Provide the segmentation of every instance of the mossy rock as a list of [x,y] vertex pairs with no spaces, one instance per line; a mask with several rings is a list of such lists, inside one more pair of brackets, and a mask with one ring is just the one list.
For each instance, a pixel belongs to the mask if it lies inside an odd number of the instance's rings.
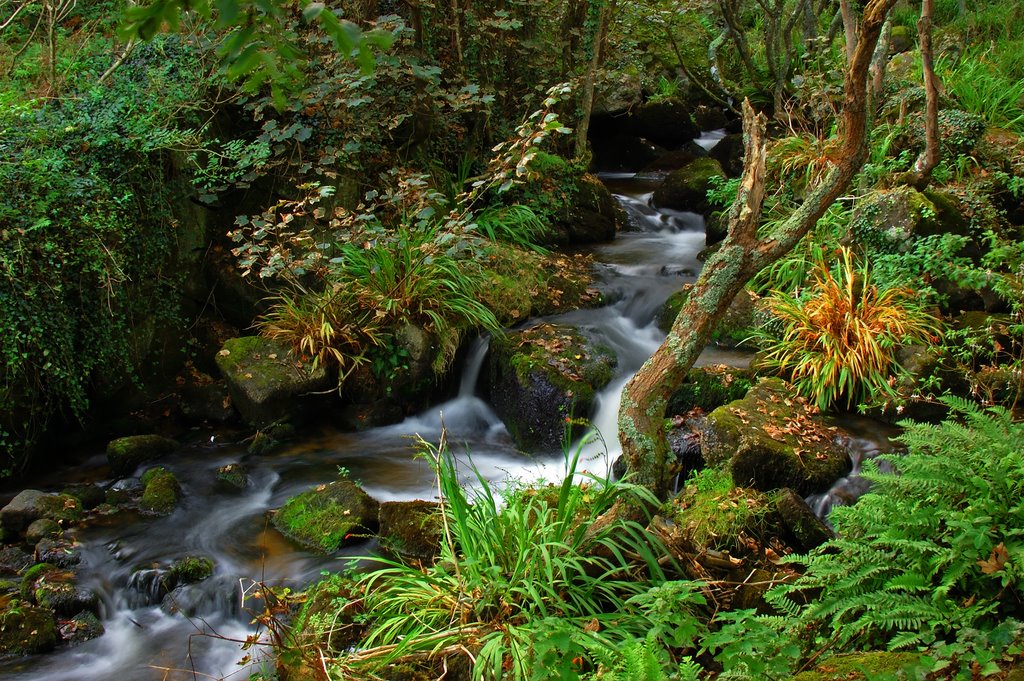
[[35,562],[30,554],[27,553],[18,546],[2,546],[0,549],[0,576],[19,576]]
[[0,608],[0,656],[16,656],[41,653],[52,650],[57,642],[57,631],[53,613],[43,608],[33,606],[14,600],[8,600],[6,604]]
[[116,439],[107,444],[107,458],[112,472],[115,477],[123,477],[130,476],[140,464],[169,454],[177,450],[181,446],[176,441],[159,435],[150,434],[130,436]]
[[99,598],[96,592],[79,586],[74,572],[60,569],[50,564],[39,564],[25,574],[21,586],[22,596],[39,606],[50,610],[59,616],[69,617],[83,611],[98,612]]
[[561,446],[568,430],[573,437],[583,431],[583,425],[568,419],[590,416],[594,409],[596,393],[611,381],[617,361],[611,349],[593,341],[577,328],[566,325],[543,324],[521,331],[508,332],[503,338],[493,340],[488,358],[489,393],[494,410],[503,421],[517,445],[527,450],[556,449]]
[[214,562],[206,556],[186,556],[173,562],[168,570],[167,578],[174,586],[197,583],[212,576],[214,569]]
[[725,172],[729,177],[739,177],[743,172],[745,150],[742,133],[730,133],[723,138],[707,153],[710,157],[718,161]]
[[103,635],[105,630],[101,622],[93,612],[82,612],[67,620],[61,621],[58,628],[61,639],[70,645],[74,646],[99,637]]
[[245,421],[256,428],[264,428],[276,422],[289,419],[300,413],[303,405],[302,397],[308,394],[326,391],[334,386],[334,381],[322,364],[314,370],[310,362],[302,362],[286,345],[257,336],[249,336],[227,340],[216,358],[217,365],[225,379],[233,402]]
[[723,365],[710,365],[691,369],[682,385],[677,388],[670,398],[665,415],[681,415],[695,409],[709,412],[723,405],[740,399],[746,395],[752,385],[752,372],[748,369],[739,369]]
[[81,563],[82,557],[80,544],[66,537],[48,537],[40,540],[35,546],[35,557],[37,561],[54,565],[64,569],[72,568]]
[[692,111],[689,105],[680,99],[673,98],[646,102],[633,113],[628,125],[633,134],[667,148],[676,148],[694,139],[701,131],[694,120]]
[[936,208],[926,195],[907,185],[891,189],[874,191],[863,198],[857,203],[851,218],[852,233],[857,242],[888,252],[906,252],[911,248],[913,237],[921,233],[936,233],[938,229]]
[[382,544],[395,553],[404,557],[419,559],[430,559],[438,556],[442,527],[440,506],[437,502],[417,500],[408,501],[385,502],[380,504],[378,515],[379,523],[379,538]]
[[219,467],[217,470],[216,479],[218,489],[226,491],[239,491],[248,486],[248,473],[246,468],[243,464],[237,463],[230,463]]
[[917,664],[921,658],[919,653],[876,652],[864,652],[837,655],[819,664],[812,670],[803,672],[793,677],[795,681],[849,681],[860,680],[869,681],[898,673],[907,667]]
[[308,549],[323,553],[331,553],[346,544],[361,540],[377,529],[378,503],[351,480],[341,480],[328,484],[324,484],[290,498],[273,516],[273,524],[284,535]]
[[724,466],[729,470],[737,486],[749,486],[762,491],[791,487],[803,496],[824,490],[850,470],[850,461],[847,451],[838,441],[836,428],[828,426],[813,408],[780,379],[762,379],[744,398],[715,409],[708,416],[701,434],[702,455],[709,466]]
[[26,530],[25,535],[25,539],[28,544],[34,545],[44,538],[55,536],[61,534],[61,529],[57,522],[48,518],[42,518],[32,522]]
[[788,543],[801,553],[807,553],[823,544],[834,537],[833,533],[823,521],[817,517],[802,497],[791,489],[784,489],[774,496],[774,508],[783,526],[789,532]]
[[105,501],[105,491],[99,485],[91,484],[73,485],[63,490],[62,493],[77,498],[81,503],[83,509],[88,510],[95,508]]
[[180,501],[181,489],[179,482],[173,473],[161,467],[156,467],[146,471],[141,480],[144,488],[139,507],[145,512],[160,515],[167,515],[171,513]]
[[917,38],[916,33],[909,26],[903,25],[897,25],[892,27],[891,31],[889,49],[891,55],[907,52],[913,48]]
[[708,157],[696,159],[682,168],[669,174],[658,188],[653,192],[652,203],[655,207],[704,213],[708,209],[707,192],[711,185],[712,178],[726,176],[718,160]]
[[561,210],[554,215],[550,225],[549,235],[543,240],[545,244],[556,245],[565,245],[598,243],[613,240],[618,230],[626,221],[625,215],[620,205],[616,202],[609,189],[594,175],[586,173],[575,179],[575,191],[567,196]]
[[44,518],[65,526],[79,521],[82,517],[82,506],[79,500],[69,495],[46,493],[32,489],[24,490],[14,497],[0,512],[0,523],[5,529],[19,535],[35,521]]

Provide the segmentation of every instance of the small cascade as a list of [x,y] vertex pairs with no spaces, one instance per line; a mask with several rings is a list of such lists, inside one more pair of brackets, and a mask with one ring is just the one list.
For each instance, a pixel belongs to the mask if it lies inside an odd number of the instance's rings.
[[137,570],[129,576],[123,595],[124,604],[130,609],[134,609],[147,606],[158,605],[168,593],[168,570],[161,568],[146,568]]
[[709,151],[714,148],[727,134],[725,129],[715,129],[717,130],[705,131],[697,138],[693,141],[707,151]]
[[[897,448],[892,439],[899,433],[898,429],[892,426],[885,426],[875,421],[862,417],[847,416],[838,421],[842,428],[851,434],[845,443],[851,459],[851,470],[847,475],[837,481],[825,492],[808,496],[805,500],[817,516],[827,523],[827,517],[834,507],[851,505],[870,490],[870,483],[860,475],[865,461],[876,459],[880,454],[894,452]],[[889,462],[881,461],[878,468],[884,472],[892,471]]]

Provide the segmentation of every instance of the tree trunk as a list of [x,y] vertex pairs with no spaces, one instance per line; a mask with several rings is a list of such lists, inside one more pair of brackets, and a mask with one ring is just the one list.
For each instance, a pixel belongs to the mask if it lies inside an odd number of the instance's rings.
[[584,76],[581,97],[581,103],[582,111],[576,133],[575,156],[581,159],[587,151],[589,126],[593,105],[596,78],[601,56],[600,48],[607,26],[610,10],[608,2],[602,4],[599,15],[597,28],[593,36],[591,58]]
[[913,183],[919,190],[923,190],[929,182],[933,171],[940,159],[940,151],[938,127],[938,105],[939,95],[937,77],[933,69],[932,28],[933,0],[922,0],[922,11],[917,25],[926,98],[925,135],[926,143],[925,149],[915,162]]
[[845,191],[866,158],[867,116],[866,101],[871,58],[888,13],[897,0],[868,0],[864,9],[859,39],[845,71],[840,160],[797,210],[765,237],[757,235],[764,194],[764,116],[755,116],[748,103],[744,103],[745,167],[737,198],[730,208],[728,235],[720,249],[709,258],[665,341],[624,388],[618,422],[623,454],[635,481],[664,497],[672,474],[668,462],[669,449],[662,425],[665,407],[673,390],[679,385],[709,340],[711,332],[735,296],[752,276],[790,251],[811,228],[840,194]]
[[840,12],[843,24],[848,63],[852,61],[858,40],[857,31],[857,24],[849,0],[840,0]]

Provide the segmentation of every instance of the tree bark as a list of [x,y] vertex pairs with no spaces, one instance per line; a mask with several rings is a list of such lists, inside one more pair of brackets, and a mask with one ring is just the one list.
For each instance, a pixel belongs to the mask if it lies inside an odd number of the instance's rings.
[[852,62],[853,56],[858,42],[857,29],[857,24],[849,0],[840,0],[840,14],[842,18],[848,62]]
[[666,404],[672,392],[681,382],[709,340],[711,332],[735,296],[752,276],[792,249],[848,186],[863,164],[867,151],[867,92],[871,57],[888,14],[897,0],[868,0],[864,9],[859,38],[845,72],[841,135],[840,159],[799,208],[769,234],[762,237],[758,233],[764,194],[765,118],[755,115],[748,103],[744,103],[745,167],[736,201],[730,207],[728,234],[720,249],[710,257],[664,342],[624,388],[618,421],[623,454],[635,481],[664,497],[672,475],[668,460],[669,449],[662,425]]
[[922,64],[922,72],[926,96],[925,137],[926,143],[925,149],[915,162],[913,184],[922,191],[930,181],[932,171],[939,163],[941,151],[939,143],[938,122],[938,102],[939,98],[938,83],[933,64],[932,35],[933,0],[922,0],[922,10],[917,26]]
[[581,97],[581,103],[582,111],[576,133],[575,156],[580,159],[585,155],[588,147],[588,138],[590,118],[592,113],[596,79],[601,57],[600,47],[606,30],[610,12],[609,4],[607,2],[602,4],[599,15],[597,28],[593,36],[591,58],[584,76]]

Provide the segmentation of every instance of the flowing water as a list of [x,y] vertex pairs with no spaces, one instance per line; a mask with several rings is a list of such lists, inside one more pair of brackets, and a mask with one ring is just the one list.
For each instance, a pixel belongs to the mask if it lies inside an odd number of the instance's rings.
[[[558,478],[562,469],[561,451],[528,456],[517,451],[498,417],[474,392],[488,346],[482,339],[469,350],[458,396],[400,424],[359,433],[345,433],[326,426],[316,432],[305,432],[300,441],[269,455],[249,455],[230,433],[193,431],[193,442],[163,464],[177,475],[184,490],[182,505],[169,517],[150,518],[121,513],[75,531],[83,552],[82,584],[99,592],[105,635],[79,646],[0,664],[0,678],[13,680],[86,681],[179,679],[194,678],[248,678],[250,667],[239,667],[240,643],[251,630],[242,597],[253,589],[253,580],[299,589],[327,570],[341,570],[352,557],[372,553],[373,543],[353,546],[332,557],[316,556],[293,547],[268,524],[266,512],[311,486],[336,479],[341,466],[380,502],[435,497],[430,466],[414,456],[414,435],[436,443],[443,423],[454,451],[471,462],[488,480]],[[621,388],[665,337],[652,321],[664,300],[684,283],[695,279],[701,265],[696,256],[704,246],[704,222],[698,214],[655,210],[648,205],[653,184],[622,176],[604,178],[628,212],[633,231],[624,232],[613,242],[593,249],[601,288],[611,304],[596,310],[583,310],[548,319],[580,325],[613,348],[620,358],[615,379],[601,394],[592,422],[604,435],[607,452],[600,442],[587,446],[585,468],[603,471],[619,453],[615,424]],[[173,560],[188,555],[206,555],[216,562],[214,577],[175,592],[176,613],[160,609],[157,579]],[[53,489],[77,480],[106,483],[105,456],[99,454],[52,479]],[[216,488],[217,467],[241,461],[248,469],[249,485],[241,492],[227,493]],[[744,365],[749,358],[741,353],[708,349],[700,362]]]

